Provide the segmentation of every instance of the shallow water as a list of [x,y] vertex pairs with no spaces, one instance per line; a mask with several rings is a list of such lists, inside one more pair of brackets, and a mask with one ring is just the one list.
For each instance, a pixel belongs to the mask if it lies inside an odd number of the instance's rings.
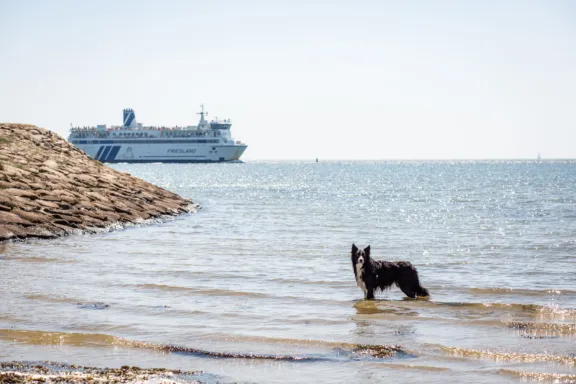
[[[0,245],[0,360],[50,360],[93,366],[133,365],[205,371],[205,381],[267,383],[322,382],[430,382],[504,383],[531,380],[576,382],[576,275],[573,261],[576,254],[576,163],[567,161],[545,162],[272,162],[214,165],[114,165],[119,169],[169,189],[202,204],[201,212],[163,223],[96,235]],[[432,293],[430,300],[406,300],[397,288],[379,295],[376,301],[364,301],[354,279],[349,254],[352,241],[361,246],[371,244],[373,257],[390,260],[407,259],[417,266],[423,284]],[[378,355],[376,346],[396,345],[399,351]]]

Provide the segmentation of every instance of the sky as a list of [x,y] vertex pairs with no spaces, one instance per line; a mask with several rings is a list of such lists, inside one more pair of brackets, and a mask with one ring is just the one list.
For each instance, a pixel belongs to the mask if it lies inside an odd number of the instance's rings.
[[122,108],[134,108],[138,121],[148,125],[195,125],[202,102],[212,117],[232,119],[232,136],[248,144],[243,160],[276,159],[492,159],[529,158],[576,158],[576,3],[570,0],[400,1],[309,1],[223,1],[152,1],[0,0],[0,121],[36,124],[66,137],[70,125],[122,124]]

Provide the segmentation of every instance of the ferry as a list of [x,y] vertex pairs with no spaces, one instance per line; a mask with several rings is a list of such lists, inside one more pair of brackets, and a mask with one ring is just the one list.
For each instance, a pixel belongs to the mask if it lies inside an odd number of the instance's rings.
[[114,126],[98,125],[94,127],[71,127],[68,141],[82,150],[90,157],[104,163],[196,163],[219,162],[240,162],[240,158],[248,146],[240,141],[235,141],[231,135],[231,121],[214,119],[210,121],[205,120],[207,113],[201,105],[199,125],[182,127],[144,126],[136,121],[136,116],[133,109],[123,109],[123,126]]

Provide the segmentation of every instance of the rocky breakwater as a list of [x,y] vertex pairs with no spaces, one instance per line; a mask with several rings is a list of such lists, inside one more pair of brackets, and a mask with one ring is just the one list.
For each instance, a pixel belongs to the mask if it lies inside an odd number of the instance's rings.
[[30,125],[0,123],[0,241],[31,238],[53,238],[82,231],[87,232],[99,232],[116,226],[142,222],[146,220],[197,211],[198,205],[173,193],[125,173],[114,170],[89,157],[83,152],[53,132]]

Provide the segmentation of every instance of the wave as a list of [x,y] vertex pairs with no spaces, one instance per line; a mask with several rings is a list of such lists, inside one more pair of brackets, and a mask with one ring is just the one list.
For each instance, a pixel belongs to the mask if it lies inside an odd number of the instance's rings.
[[[220,279],[224,281],[233,280],[256,281],[259,283],[297,284],[302,285],[316,285],[329,288],[346,288],[350,287],[350,281],[330,280],[315,280],[292,278],[272,278],[260,275],[238,274],[225,273],[221,272],[199,271],[177,270],[170,270],[168,271],[162,271],[162,275],[168,277],[173,277],[178,279],[191,280],[191,279],[200,280],[211,281],[215,279]],[[143,273],[139,271],[133,275],[140,275]],[[180,264],[180,266],[192,265],[194,264]],[[126,286],[130,286],[128,283]]]
[[53,296],[41,294],[29,294],[24,296],[27,300],[53,303],[76,304],[77,307],[81,309],[106,309],[110,307],[110,305],[102,302],[90,301],[85,301],[63,296]]
[[492,302],[483,303],[469,302],[439,302],[432,300],[420,300],[405,299],[386,301],[382,300],[376,301],[359,301],[355,305],[358,314],[387,314],[408,316],[412,316],[420,318],[425,314],[434,318],[441,318],[445,319],[447,314],[451,314],[459,319],[472,320],[471,315],[484,317],[489,315],[496,318],[502,315],[523,315],[531,317],[535,316],[556,319],[569,319],[576,318],[576,309],[572,308],[563,308],[556,305],[547,305]]
[[212,288],[198,288],[161,284],[147,283],[149,284],[120,284],[123,286],[128,286],[145,289],[173,292],[186,292],[192,295],[199,295],[220,297],[235,296],[276,300],[291,300],[299,302],[303,301],[310,302],[328,304],[328,305],[341,304],[342,300],[320,299],[311,297],[295,296],[288,295],[286,296],[278,295],[274,293],[251,292]]
[[101,334],[53,332],[5,329],[0,329],[0,340],[4,340],[35,345],[60,345],[102,347],[117,347],[147,349],[171,353],[195,355],[202,357],[287,361],[312,361],[335,360],[348,356],[353,359],[360,358],[388,358],[397,355],[409,355],[399,346],[355,344],[340,343],[334,349],[335,355],[320,356],[316,355],[279,355],[237,352],[230,352],[212,351],[191,347],[166,344],[158,344],[142,341],[134,341],[111,335]]
[[300,346],[313,347],[320,347],[344,351],[351,351],[361,355],[364,351],[373,350],[387,350],[406,354],[406,352],[401,346],[377,345],[358,344],[345,342],[331,341],[316,339],[303,339],[285,338],[261,336],[238,335],[234,335],[214,333],[209,335],[211,340],[220,339],[227,341],[233,340],[235,342],[239,342],[253,344],[263,343],[277,345],[284,345],[296,347]]
[[187,292],[209,296],[242,296],[258,298],[271,297],[270,295],[264,293],[239,291],[219,289],[214,288],[210,289],[197,288],[178,286],[162,284],[157,284],[149,283],[147,284],[137,284],[132,286],[139,288],[146,289],[151,289],[165,291],[178,291]]
[[[175,309],[169,306],[155,306],[141,305],[136,307],[137,308],[148,313],[157,314],[161,311],[172,317],[177,316],[191,317],[198,316],[210,317],[212,319],[216,316],[220,318],[239,319],[247,323],[260,322],[264,319],[271,320],[260,314],[252,314],[244,312],[233,312],[225,311],[218,313],[211,311],[207,311],[187,309]],[[303,324],[308,325],[313,324],[317,324],[325,326],[334,325],[345,325],[349,324],[349,320],[345,319],[321,318],[315,318],[301,317],[299,318],[283,318],[279,320],[283,325],[288,324]],[[120,308],[120,310],[132,311],[132,308]],[[114,309],[118,310],[118,306]]]
[[550,305],[544,306],[538,305],[534,305],[535,311],[539,315],[541,315],[552,318],[567,319],[576,319],[576,309],[572,308],[563,308],[556,305]]
[[528,379],[542,382],[547,381],[560,384],[572,384],[576,383],[576,375],[566,374],[551,373],[537,372],[529,372],[519,371],[507,369],[499,369],[499,373],[506,375],[517,377],[524,379]]
[[502,361],[523,362],[528,363],[549,362],[560,363],[568,365],[576,365],[576,356],[562,356],[546,354],[533,354],[509,352],[502,352],[452,347],[440,346],[441,350],[449,354],[454,356],[476,358]]
[[0,313],[0,321],[5,321],[9,323],[18,323],[24,321],[24,319],[10,315],[6,314]]
[[378,363],[378,367],[385,367],[399,369],[413,370],[429,372],[447,372],[452,370],[445,367],[425,366],[415,365],[409,364],[387,363]]
[[103,310],[107,309],[111,306],[110,305],[102,302],[86,302],[84,303],[80,302],[76,304],[78,308],[82,309]]
[[7,256],[9,257],[4,257],[4,260],[9,261],[13,260],[14,261],[24,262],[37,263],[76,263],[76,260],[70,259],[65,259],[46,257],[30,256],[32,257],[11,256]]
[[63,297],[53,296],[41,294],[29,294],[24,296],[26,297],[24,298],[34,301],[39,301],[57,303],[77,303],[81,300],[72,299],[74,298]]
[[120,284],[123,286],[128,287],[132,287],[146,289],[152,289],[166,291],[196,291],[196,289],[190,287],[176,286],[165,284],[146,283],[144,284]]
[[132,343],[127,340],[114,336],[102,334],[70,333],[37,331],[27,330],[0,329],[0,339],[35,345],[62,345],[64,344],[74,346],[125,346],[129,347]]
[[507,327],[527,332],[534,333],[545,333],[548,335],[576,335],[576,324],[550,323],[525,322],[513,321],[504,321],[504,323]]
[[530,296],[547,297],[553,295],[571,295],[576,294],[576,291],[572,290],[562,289],[556,289],[552,288],[544,290],[525,289],[505,288],[469,288],[465,290],[473,294],[482,295],[497,295]]
[[267,280],[276,282],[284,284],[294,284],[313,285],[317,285],[325,287],[334,288],[347,288],[351,285],[350,281],[323,280],[308,280],[300,279],[278,278],[267,279]]

